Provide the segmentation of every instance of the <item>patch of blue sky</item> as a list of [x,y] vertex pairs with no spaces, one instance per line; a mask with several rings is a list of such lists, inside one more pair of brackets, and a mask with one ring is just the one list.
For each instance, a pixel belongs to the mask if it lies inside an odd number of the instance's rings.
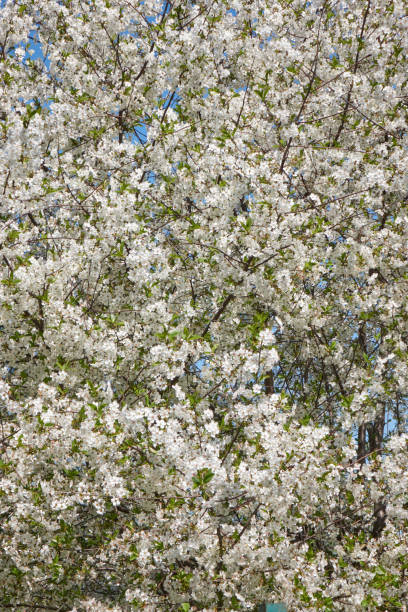
[[146,124],[144,122],[132,127],[132,132],[127,132],[126,135],[129,135],[133,144],[145,145],[148,137]]
[[260,605],[257,612],[287,612],[287,609],[285,605],[281,603],[265,603],[265,604]]
[[178,87],[173,91],[167,89],[163,91],[160,97],[159,101],[159,105],[165,110],[167,110],[167,108],[171,108],[175,109],[177,105],[181,100],[181,99],[178,93]]
[[[123,133],[123,137],[128,141],[131,141],[135,145],[140,146],[144,146],[148,139],[148,128],[147,130],[148,117],[144,117],[143,119],[131,126],[127,127]],[[119,113],[119,109],[116,109],[112,114],[118,118]],[[113,137],[116,142],[119,138],[119,135],[117,134]]]
[[[17,49],[23,49],[25,53],[21,61],[23,65],[27,65],[32,61],[41,60],[46,72],[49,72],[50,68],[50,60],[48,55],[44,54],[43,47],[36,29],[32,29],[28,35],[27,40],[23,40],[19,43],[11,47],[7,52],[11,57],[14,57]],[[19,100],[26,104],[36,104],[40,103],[42,107],[47,108],[51,111],[52,99],[42,100],[33,98],[26,100],[21,97]],[[4,7],[5,3],[1,5]]]
[[146,175],[147,181],[151,183],[151,184],[155,184],[157,179],[156,174],[154,171],[148,171]]
[[[145,16],[144,19],[149,23],[155,25],[153,24],[159,23],[159,20],[161,20],[165,14],[171,11],[172,6],[169,0],[163,0],[161,6],[161,8],[156,15]],[[143,0],[141,3],[140,1],[140,6],[142,6],[146,3]]]
[[23,63],[30,59],[35,60],[40,59],[43,63],[48,72],[50,68],[50,61],[49,56],[44,54],[43,47],[38,35],[38,30],[31,30],[28,37],[29,41],[28,48],[26,49],[26,53],[23,59]]
[[157,16],[146,16],[146,18],[145,18],[147,22],[151,24],[155,24],[157,21]]

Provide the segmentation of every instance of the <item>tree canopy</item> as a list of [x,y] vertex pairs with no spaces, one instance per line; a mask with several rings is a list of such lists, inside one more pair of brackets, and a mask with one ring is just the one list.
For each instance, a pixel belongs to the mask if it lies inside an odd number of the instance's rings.
[[293,611],[399,611],[408,597],[408,439],[407,435],[408,355],[407,2],[398,0],[6,0],[0,8],[0,356],[0,471],[0,609],[93,612],[252,610],[264,601],[282,601]]

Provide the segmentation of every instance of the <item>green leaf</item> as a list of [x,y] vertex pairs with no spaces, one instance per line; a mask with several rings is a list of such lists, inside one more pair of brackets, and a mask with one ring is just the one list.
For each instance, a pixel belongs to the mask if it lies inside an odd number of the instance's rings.
[[196,476],[193,477],[193,488],[202,488],[210,482],[214,475],[214,473],[208,468],[203,468],[197,472]]

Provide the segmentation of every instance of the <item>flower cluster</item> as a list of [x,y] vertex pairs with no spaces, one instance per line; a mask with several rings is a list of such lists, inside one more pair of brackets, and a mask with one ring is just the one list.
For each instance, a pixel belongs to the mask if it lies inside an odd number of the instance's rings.
[[408,396],[408,268],[407,93],[408,25],[405,0],[230,0],[6,0],[0,3],[0,473],[0,609],[120,612],[145,611],[251,610],[265,601],[284,601],[290,610],[400,610],[407,600],[408,464],[407,406]]

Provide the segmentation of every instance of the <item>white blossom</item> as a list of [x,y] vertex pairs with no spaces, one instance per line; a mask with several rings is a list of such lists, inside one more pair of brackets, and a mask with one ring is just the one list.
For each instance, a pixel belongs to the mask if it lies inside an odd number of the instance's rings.
[[283,601],[289,610],[400,610],[408,599],[406,579],[407,497],[407,206],[407,27],[404,1],[284,2],[121,0],[27,0],[23,2],[0,2],[0,351],[1,544],[0,609],[36,607],[78,611],[252,610],[265,601]]

